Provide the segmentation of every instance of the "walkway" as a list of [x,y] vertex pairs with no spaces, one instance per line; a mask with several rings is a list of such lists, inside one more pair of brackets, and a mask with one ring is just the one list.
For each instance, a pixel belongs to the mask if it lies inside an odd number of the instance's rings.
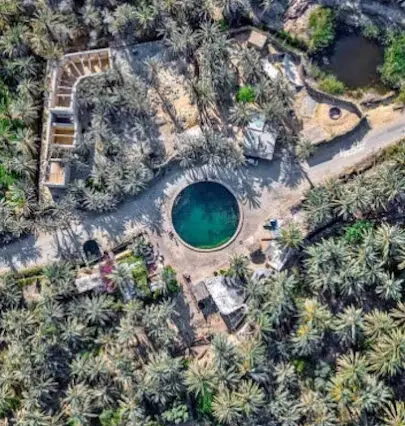
[[[176,167],[168,170],[164,176],[140,196],[121,204],[116,211],[105,214],[83,214],[79,222],[68,231],[61,231],[50,234],[41,234],[36,238],[32,236],[19,240],[0,249],[0,269],[17,268],[45,264],[73,253],[77,253],[77,249],[86,239],[95,238],[103,244],[116,244],[124,237],[140,229],[147,230],[158,249],[177,270],[190,274],[196,280],[210,274],[215,270],[224,267],[233,253],[243,253],[247,250],[246,241],[259,230],[266,219],[271,216],[283,218],[290,214],[291,207],[298,203],[308,185],[291,168],[285,159],[270,162],[262,162],[256,167],[249,167],[237,172],[233,170],[210,170],[206,168],[187,172]],[[220,252],[206,253],[197,253],[170,239],[168,233],[172,228],[169,222],[167,212],[173,197],[180,186],[204,178],[217,178],[231,186],[243,204],[244,214],[244,223],[240,233],[233,243]],[[382,148],[394,143],[405,136],[405,113],[398,120],[385,127],[369,131],[360,142],[348,139],[319,147],[309,166],[309,174],[314,183],[320,183],[326,179],[338,174]]]

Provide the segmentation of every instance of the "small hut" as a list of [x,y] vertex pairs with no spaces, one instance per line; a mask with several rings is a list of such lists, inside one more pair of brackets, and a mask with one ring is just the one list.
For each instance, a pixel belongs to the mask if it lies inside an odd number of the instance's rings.
[[255,29],[250,32],[250,34],[247,43],[249,47],[251,47],[255,48],[259,50],[263,50],[267,42],[267,35]]
[[205,317],[218,311],[230,331],[234,331],[242,322],[244,318],[244,297],[243,292],[235,288],[231,278],[225,277],[220,275],[218,276],[209,278],[194,285],[192,288],[193,293],[199,308]]
[[199,309],[201,311],[205,318],[214,313],[217,312],[217,309],[211,295],[209,293],[204,281],[201,281],[196,284],[192,286],[192,292]]

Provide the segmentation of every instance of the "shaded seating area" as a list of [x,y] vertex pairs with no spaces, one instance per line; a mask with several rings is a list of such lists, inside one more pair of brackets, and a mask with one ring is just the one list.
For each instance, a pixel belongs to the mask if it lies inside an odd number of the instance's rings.
[[103,49],[85,52],[80,52],[68,55],[64,57],[57,73],[55,89],[52,99],[52,108],[72,108],[73,104],[73,100],[72,96],[74,92],[74,88],[78,80],[82,77],[106,71],[110,68],[110,56],[109,49]]

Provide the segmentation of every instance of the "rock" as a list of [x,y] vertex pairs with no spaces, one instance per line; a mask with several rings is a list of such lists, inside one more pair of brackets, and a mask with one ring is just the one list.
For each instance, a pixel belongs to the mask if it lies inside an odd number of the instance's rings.
[[333,8],[337,10],[340,18],[350,25],[359,26],[369,23],[371,18],[373,22],[384,27],[391,26],[389,27],[405,28],[405,13],[404,2],[401,0],[393,0],[383,3],[376,0],[320,0],[320,3],[324,6]]
[[316,2],[313,0],[292,0],[288,9],[285,15],[285,19],[288,20],[292,19],[293,20],[297,19],[305,13],[309,6],[313,5]]

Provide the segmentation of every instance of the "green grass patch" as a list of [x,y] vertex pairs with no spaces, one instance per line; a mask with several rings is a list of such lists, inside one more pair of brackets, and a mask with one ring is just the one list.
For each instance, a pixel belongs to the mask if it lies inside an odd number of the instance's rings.
[[319,88],[323,91],[330,94],[337,95],[341,95],[345,93],[345,85],[334,76],[333,75],[329,75],[320,80],[319,84]]
[[332,44],[334,40],[335,36],[335,16],[332,10],[328,8],[319,7],[312,12],[309,19],[310,40],[309,45],[310,51],[315,53],[323,50]]

